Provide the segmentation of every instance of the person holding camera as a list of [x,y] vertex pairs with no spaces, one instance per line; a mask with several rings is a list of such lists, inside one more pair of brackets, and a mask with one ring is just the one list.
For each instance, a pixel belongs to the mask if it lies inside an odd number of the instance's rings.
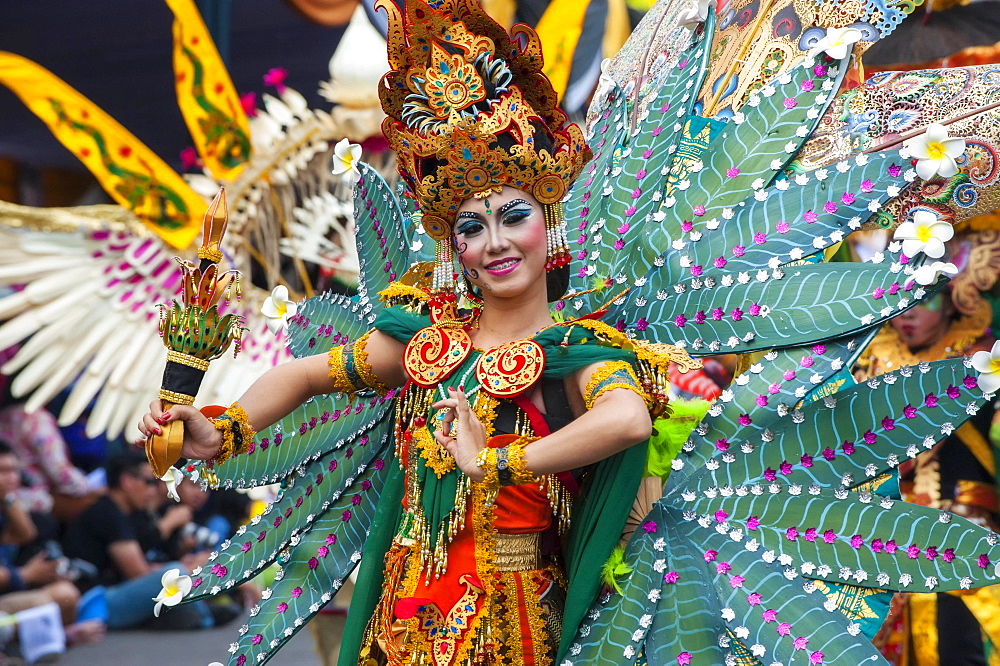
[[[111,630],[133,628],[154,620],[154,599],[161,587],[161,577],[168,570],[178,568],[188,572],[206,561],[206,553],[191,554],[177,561],[165,562],[151,561],[143,544],[147,539],[138,527],[142,518],[157,506],[163,485],[152,473],[142,452],[126,451],[108,459],[106,466],[108,492],[70,524],[64,540],[66,555],[82,559],[94,565],[99,571],[98,581],[107,605],[107,626]],[[173,610],[152,625],[172,629],[192,629],[212,627],[214,623],[211,614],[203,603],[196,603]]]
[[21,486],[21,466],[10,445],[0,439],[0,612],[13,614],[54,602],[58,605],[69,644],[96,642],[104,636],[104,625],[102,621],[75,622],[80,593],[71,580],[67,561],[58,549],[43,548],[18,567],[15,563],[18,549],[36,541],[38,530],[31,515],[18,499],[17,493]]

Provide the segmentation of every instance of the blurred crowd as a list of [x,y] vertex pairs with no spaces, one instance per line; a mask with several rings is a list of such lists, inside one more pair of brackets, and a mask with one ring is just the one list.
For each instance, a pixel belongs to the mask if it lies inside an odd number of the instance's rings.
[[215,599],[165,609],[158,617],[154,616],[154,597],[160,592],[163,573],[175,568],[186,574],[205,563],[211,550],[249,518],[253,502],[247,495],[231,490],[208,490],[187,479],[176,486],[177,500],[168,497],[166,484],[153,476],[143,451],[123,441],[86,438],[83,427],[59,428],[54,415],[45,409],[30,412],[7,392],[4,378],[0,376],[0,664],[19,663],[22,653],[30,664],[40,658],[18,640],[17,625],[26,621],[33,609],[44,609],[59,618],[54,645],[71,647],[103,640],[106,631],[135,628],[189,630],[220,626],[233,620],[260,598],[255,584],[245,585]]

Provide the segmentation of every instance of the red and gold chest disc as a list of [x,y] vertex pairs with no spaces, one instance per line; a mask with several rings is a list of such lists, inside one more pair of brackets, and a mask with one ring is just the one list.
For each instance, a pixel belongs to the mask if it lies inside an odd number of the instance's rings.
[[476,365],[476,377],[483,390],[496,397],[505,398],[516,395],[531,387],[541,376],[544,369],[544,352],[541,346],[533,340],[521,340],[505,344],[483,353]]
[[403,356],[404,366],[411,379],[421,386],[430,387],[439,383],[456,369],[467,359],[472,349],[472,340],[463,328],[442,328],[430,326],[422,329],[407,343]]

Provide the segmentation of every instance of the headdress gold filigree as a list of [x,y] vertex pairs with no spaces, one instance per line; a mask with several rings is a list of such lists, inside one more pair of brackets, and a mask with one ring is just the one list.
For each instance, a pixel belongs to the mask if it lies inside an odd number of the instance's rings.
[[387,117],[382,129],[398,157],[399,171],[420,205],[424,230],[435,240],[448,239],[459,204],[465,199],[490,195],[506,185],[531,193],[541,204],[559,203],[591,155],[579,126],[568,122],[565,114],[556,107],[557,96],[542,70],[541,44],[534,30],[522,24],[514,27],[511,37],[481,9],[476,0],[442,0],[431,6],[420,0],[407,2],[403,11],[387,0],[379,0],[376,6],[389,13],[388,52],[391,69],[379,90]]

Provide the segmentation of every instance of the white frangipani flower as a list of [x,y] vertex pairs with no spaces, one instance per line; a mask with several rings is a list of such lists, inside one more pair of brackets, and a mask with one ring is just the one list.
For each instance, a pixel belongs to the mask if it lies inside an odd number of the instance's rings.
[[829,57],[838,60],[845,58],[852,49],[853,44],[861,40],[864,34],[856,28],[847,27],[841,28],[828,28],[825,34],[809,51],[807,57],[812,58],[824,51]]
[[152,599],[156,602],[154,609],[154,616],[158,617],[163,606],[175,606],[192,590],[192,581],[190,576],[180,573],[180,569],[174,568],[166,571],[161,578],[162,589],[158,595]]
[[716,7],[716,0],[690,0],[689,5],[682,10],[678,18],[678,22],[681,27],[695,28],[706,21],[710,12]]
[[893,236],[894,240],[902,240],[902,252],[909,257],[914,257],[921,252],[934,259],[942,258],[945,252],[945,242],[952,239],[954,232],[953,226],[949,223],[940,219],[936,214],[925,210],[919,210],[914,213],[911,221],[905,222],[898,227]]
[[260,310],[266,319],[266,325],[271,332],[276,335],[286,329],[290,318],[297,313],[297,304],[289,299],[288,289],[282,284],[273,289],[270,296],[265,300]]
[[930,264],[926,264],[918,268],[912,275],[913,280],[919,285],[926,286],[936,283],[939,277],[944,274],[950,277],[956,275],[958,271],[957,267],[952,263],[948,263],[936,261]]
[[978,387],[985,393],[994,393],[1000,390],[1000,341],[996,341],[989,352],[985,351],[978,351],[972,357],[972,367],[980,373],[977,380]]
[[336,144],[332,160],[333,164],[332,174],[341,176],[344,181],[354,185],[360,178],[360,170],[358,166],[362,153],[362,149],[360,145],[350,143],[348,139],[344,138]]
[[910,154],[917,158],[916,172],[920,178],[927,180],[937,175],[948,178],[957,174],[959,170],[956,159],[964,154],[966,147],[965,139],[960,137],[949,137],[947,130],[942,124],[932,123],[927,126],[925,133],[906,141],[904,145]]
[[177,486],[183,481],[184,477],[181,471],[173,467],[170,467],[160,480],[166,484],[167,496],[177,502],[181,501],[180,500],[177,490]]

